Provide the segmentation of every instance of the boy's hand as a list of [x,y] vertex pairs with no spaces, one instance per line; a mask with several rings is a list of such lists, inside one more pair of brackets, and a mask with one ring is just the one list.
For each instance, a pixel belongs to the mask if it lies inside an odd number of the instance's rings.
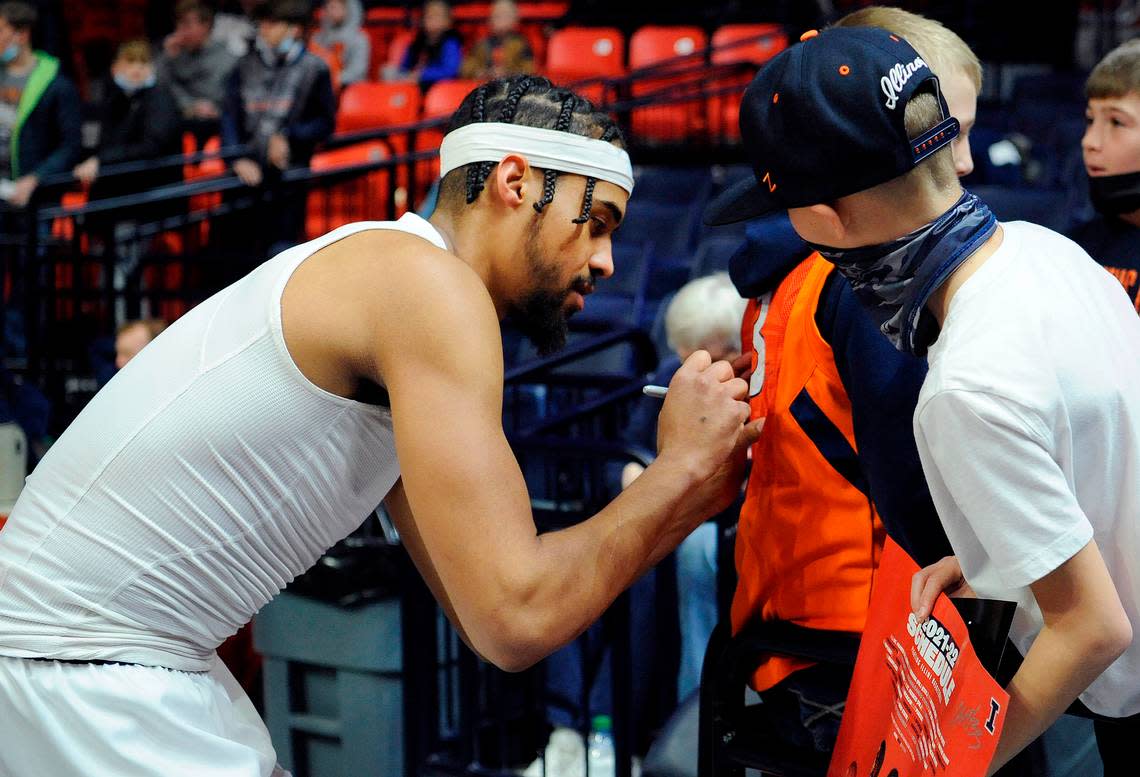
[[916,573],[912,580],[911,605],[916,618],[921,622],[930,616],[938,596],[944,592],[949,596],[964,597],[975,597],[976,595],[964,579],[960,565],[955,556],[948,556]]

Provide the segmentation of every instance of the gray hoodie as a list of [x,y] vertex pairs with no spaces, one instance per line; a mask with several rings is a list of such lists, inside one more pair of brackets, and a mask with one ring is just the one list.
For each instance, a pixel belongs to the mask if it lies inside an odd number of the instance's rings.
[[159,81],[166,84],[174,95],[179,110],[185,115],[196,100],[208,100],[220,109],[224,101],[226,82],[238,59],[219,41],[210,40],[197,52],[183,52],[173,57],[163,56],[158,60],[157,77]]
[[342,45],[340,83],[344,85],[366,80],[371,53],[369,37],[362,31],[363,9],[360,0],[346,0],[346,21],[338,26],[332,26],[327,19],[323,19],[321,27],[314,37],[314,42],[323,48],[332,49],[337,44]]

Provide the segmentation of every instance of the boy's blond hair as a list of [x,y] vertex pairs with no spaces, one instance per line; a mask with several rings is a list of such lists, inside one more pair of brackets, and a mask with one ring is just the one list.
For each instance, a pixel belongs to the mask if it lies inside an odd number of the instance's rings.
[[899,8],[882,6],[869,6],[846,15],[833,25],[837,27],[875,27],[888,30],[904,38],[919,54],[935,74],[949,74],[957,70],[963,72],[980,93],[982,85],[982,67],[978,58],[961,37],[939,22]]
[[1108,53],[1093,69],[1086,83],[1085,91],[1087,99],[1101,99],[1122,97],[1131,93],[1140,94],[1140,38],[1135,38],[1120,45]]
[[135,39],[124,42],[118,47],[115,60],[130,63],[152,64],[152,49],[146,40],[140,39]]
[[[846,15],[835,23],[833,27],[877,27],[901,36],[915,49],[935,74],[945,76],[956,71],[963,72],[979,93],[982,85],[982,67],[976,55],[958,35],[939,22],[899,8],[880,6],[870,6]],[[915,187],[935,186],[939,189],[949,189],[958,184],[951,147],[946,146],[908,173],[874,188],[876,193],[890,198],[911,197]],[[933,94],[915,94],[906,107],[904,119],[908,136],[915,137],[937,125],[942,119],[940,107]]]

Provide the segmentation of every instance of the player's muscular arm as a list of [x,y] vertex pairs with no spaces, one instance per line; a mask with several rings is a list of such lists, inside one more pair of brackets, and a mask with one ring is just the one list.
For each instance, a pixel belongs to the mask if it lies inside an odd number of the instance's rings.
[[735,474],[731,464],[751,439],[740,425],[748,410],[731,395],[744,395],[744,381],[733,381],[728,364],[709,368],[707,355],[682,369],[673,404],[685,410],[664,419],[663,448],[657,462],[623,495],[594,518],[562,531],[537,536],[524,481],[501,426],[503,365],[499,326],[491,300],[478,276],[449,254],[428,248],[415,257],[393,258],[383,289],[372,289],[373,379],[388,387],[407,508],[394,514],[416,563],[475,650],[504,669],[522,669],[573,638],[598,617],[612,599],[718,507],[722,492],[730,499],[734,488],[721,484]]

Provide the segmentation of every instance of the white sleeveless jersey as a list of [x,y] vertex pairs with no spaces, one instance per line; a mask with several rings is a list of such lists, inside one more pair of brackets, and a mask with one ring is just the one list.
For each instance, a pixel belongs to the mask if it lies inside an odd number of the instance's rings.
[[33,472],[0,536],[0,656],[120,660],[190,671],[209,670],[213,649],[328,548],[358,526],[374,510],[399,477],[390,411],[330,394],[308,381],[290,358],[282,333],[280,300],[287,281],[301,263],[318,250],[349,235],[373,228],[410,232],[444,249],[442,237],[419,216],[406,215],[397,222],[365,222],[348,225],[280,254],[190,311],[151,343],[97,394]]

